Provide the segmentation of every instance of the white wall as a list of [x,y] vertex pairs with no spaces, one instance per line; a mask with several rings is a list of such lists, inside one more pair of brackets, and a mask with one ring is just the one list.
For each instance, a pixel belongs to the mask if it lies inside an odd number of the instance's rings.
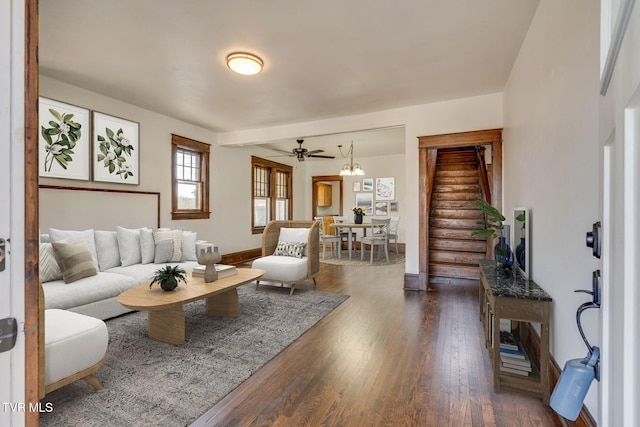
[[[40,95],[138,122],[140,126],[140,182],[138,186],[56,179],[40,179],[40,183],[58,185],[161,192],[161,226],[197,231],[199,238],[216,243],[224,254],[261,246],[261,235],[251,235],[250,225],[251,217],[251,155],[269,155],[273,153],[257,147],[218,147],[216,133],[190,124],[49,78],[40,76]],[[210,178],[211,216],[210,220],[193,220],[171,221],[171,137],[172,133],[211,144],[211,174]],[[56,220],[46,216],[48,212],[40,212],[43,223],[52,224]],[[294,196],[303,197],[302,189],[298,189]],[[294,205],[298,216],[303,208]],[[294,169],[294,180],[301,170]],[[108,218],[100,218],[101,223],[108,223]],[[82,203],[82,196],[78,195],[78,203]],[[285,159],[282,163],[292,163]],[[112,229],[119,224],[113,224]]]
[[[401,221],[401,226],[406,227],[403,234],[406,242],[406,259],[405,272],[415,274],[419,272],[418,236],[419,232],[419,205],[418,180],[419,174],[418,137],[429,135],[498,128],[502,128],[502,93],[492,94],[365,114],[319,121],[219,134],[219,142],[222,146],[263,143],[284,139],[293,139],[301,135],[311,136],[396,126],[405,126],[405,144],[404,173],[404,203]],[[365,171],[370,174],[366,166],[362,160]]]
[[[599,265],[585,244],[585,234],[599,218],[599,181],[600,173],[598,127],[599,89],[599,2],[595,0],[573,0],[569,1],[541,0],[504,92],[504,210],[509,213],[516,206],[530,207],[531,249],[531,270],[533,279],[553,297],[551,320],[551,352],[561,368],[568,359],[583,358],[587,351],[579,335],[575,319],[576,310],[580,304],[589,300],[589,295],[573,293],[577,289],[591,289],[591,274]],[[599,344],[598,310],[589,310],[582,316],[585,332],[593,345]],[[598,419],[598,386],[592,386],[586,401],[590,412]]]

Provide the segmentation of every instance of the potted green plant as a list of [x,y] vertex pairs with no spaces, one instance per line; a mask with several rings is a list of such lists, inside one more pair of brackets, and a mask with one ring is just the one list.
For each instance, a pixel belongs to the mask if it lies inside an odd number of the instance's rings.
[[484,229],[474,230],[471,236],[478,236],[495,238],[499,238],[499,242],[494,247],[494,256],[500,267],[506,268],[510,268],[513,263],[513,254],[503,233],[505,226],[504,224],[505,218],[500,211],[491,205],[485,199],[479,199],[474,202],[480,208],[484,215],[484,219],[476,223],[483,225]]
[[150,284],[150,289],[157,282],[163,290],[168,291],[172,291],[178,286],[179,282],[187,283],[186,278],[186,272],[182,267],[168,265],[155,271],[154,275]]
[[482,229],[472,231],[472,236],[493,237],[491,238],[501,237],[505,219],[505,218],[498,210],[483,199],[479,199],[474,202],[481,210],[485,216],[483,220],[476,222],[485,227]]

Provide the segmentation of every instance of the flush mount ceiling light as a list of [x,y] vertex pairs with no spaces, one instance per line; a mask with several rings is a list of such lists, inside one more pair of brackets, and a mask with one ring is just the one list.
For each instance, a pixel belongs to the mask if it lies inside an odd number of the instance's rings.
[[228,55],[226,59],[227,65],[234,72],[245,75],[254,75],[262,71],[263,65],[263,61],[258,56],[244,52],[235,52]]

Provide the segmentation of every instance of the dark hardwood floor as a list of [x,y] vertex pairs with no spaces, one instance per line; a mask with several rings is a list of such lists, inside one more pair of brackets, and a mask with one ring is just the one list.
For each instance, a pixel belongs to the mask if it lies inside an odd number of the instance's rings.
[[[350,298],[197,420],[192,426],[510,426],[563,426],[552,410],[538,398],[503,390],[498,395],[494,393],[488,352],[484,348],[483,332],[478,313],[477,285],[451,285],[433,284],[427,293],[403,291],[404,264],[380,267],[351,267],[322,264],[317,290],[349,294]],[[298,288],[313,286],[306,282]]]

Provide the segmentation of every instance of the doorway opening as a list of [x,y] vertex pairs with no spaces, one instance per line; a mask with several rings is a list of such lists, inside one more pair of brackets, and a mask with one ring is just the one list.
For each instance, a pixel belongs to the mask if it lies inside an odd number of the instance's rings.
[[312,218],[331,216],[341,216],[343,213],[343,178],[339,175],[331,175],[329,176],[316,176],[312,177]]

